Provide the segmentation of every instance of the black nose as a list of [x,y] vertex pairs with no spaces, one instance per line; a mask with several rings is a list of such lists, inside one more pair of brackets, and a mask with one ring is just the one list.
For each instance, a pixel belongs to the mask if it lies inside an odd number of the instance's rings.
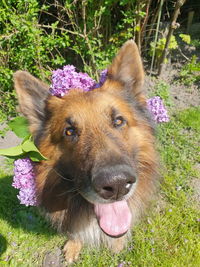
[[116,166],[100,168],[102,169],[93,176],[93,180],[92,182],[94,190],[99,194],[99,196],[105,199],[119,200],[120,199],[127,194],[128,194],[132,187],[132,186],[136,181],[136,176],[132,168],[128,166],[120,165]]

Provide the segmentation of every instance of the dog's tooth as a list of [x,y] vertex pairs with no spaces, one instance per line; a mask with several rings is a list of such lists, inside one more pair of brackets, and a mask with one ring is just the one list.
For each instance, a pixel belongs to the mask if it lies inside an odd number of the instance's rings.
[[131,184],[128,184],[125,186],[128,190],[130,188]]

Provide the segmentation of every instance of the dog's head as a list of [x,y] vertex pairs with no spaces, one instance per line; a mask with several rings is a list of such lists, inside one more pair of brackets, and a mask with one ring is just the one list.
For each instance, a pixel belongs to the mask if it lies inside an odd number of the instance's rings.
[[[73,193],[73,190],[94,206],[94,210],[99,218],[102,229],[108,234],[117,236],[125,232],[131,220],[131,216],[126,200],[139,192],[144,184],[144,175],[148,175],[151,171],[155,155],[153,145],[152,126],[149,119],[145,98],[142,89],[144,74],[142,63],[137,47],[133,41],[127,41],[120,50],[108,70],[108,78],[101,88],[86,92],[76,89],[71,90],[66,96],[59,98],[49,94],[49,87],[26,72],[17,71],[14,78],[21,111],[28,119],[31,132],[41,152],[47,157],[48,161],[42,163],[38,172],[38,191],[43,192],[42,203],[47,206],[45,198],[52,191],[51,202],[55,201],[54,206],[61,201],[61,195]],[[110,226],[109,215],[113,220]]]

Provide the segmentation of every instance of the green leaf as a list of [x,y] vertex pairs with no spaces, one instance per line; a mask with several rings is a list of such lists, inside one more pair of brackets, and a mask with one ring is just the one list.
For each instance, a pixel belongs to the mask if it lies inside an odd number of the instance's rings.
[[5,149],[0,149],[0,155],[3,155],[7,157],[17,158],[21,158],[21,156],[25,156],[30,157],[31,160],[34,161],[38,162],[42,160],[47,160],[47,158],[43,156],[35,145],[32,140],[32,136],[30,135],[29,135],[25,137],[21,144],[15,147],[13,147]]
[[32,135],[28,134],[30,135],[25,136],[24,139],[23,139],[21,144],[23,144],[25,141],[30,140],[33,142],[32,139]]
[[34,151],[38,151],[37,147],[36,147],[32,141],[33,140],[28,139],[28,140],[23,141],[22,146],[23,151],[27,152]]
[[191,42],[191,39],[190,35],[184,34],[179,34],[179,35],[182,40],[183,41],[188,44],[192,43]]
[[47,160],[47,158],[45,158],[42,154],[35,151],[30,151],[28,154],[29,158],[33,161],[35,162],[39,162],[43,160]]
[[13,157],[18,156],[24,154],[24,150],[23,152],[22,147],[23,146],[19,145],[18,146],[5,149],[0,149],[0,155],[8,156],[9,158],[10,156]]
[[22,144],[22,150],[27,153],[31,156],[35,158],[36,159],[32,161],[36,161],[47,160],[47,158],[42,155],[31,139],[31,137],[29,137],[29,139],[24,141]]
[[11,129],[18,137],[23,138],[30,134],[28,128],[28,122],[26,118],[22,117],[18,117],[14,118],[12,121],[11,120],[8,124]]

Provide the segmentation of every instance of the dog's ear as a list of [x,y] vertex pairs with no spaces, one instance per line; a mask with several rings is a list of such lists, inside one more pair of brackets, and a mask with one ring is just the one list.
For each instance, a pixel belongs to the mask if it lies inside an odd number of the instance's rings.
[[[129,40],[123,45],[114,59],[111,65],[108,69],[108,74],[107,85],[105,85],[109,90],[109,87],[119,89],[119,86],[114,85],[113,80],[119,83],[123,86],[123,90],[126,90],[129,96],[133,97],[141,103],[146,104],[145,96],[142,89],[144,81],[144,73],[142,61],[137,46],[133,40]],[[113,87],[112,85],[113,82]]]
[[44,118],[44,114],[45,102],[49,94],[49,86],[41,81],[37,79],[27,72],[25,71],[17,71],[14,75],[14,85],[17,93],[19,104],[20,110],[27,119],[28,119],[29,123],[30,132],[34,135],[34,134],[40,126],[41,122]]

